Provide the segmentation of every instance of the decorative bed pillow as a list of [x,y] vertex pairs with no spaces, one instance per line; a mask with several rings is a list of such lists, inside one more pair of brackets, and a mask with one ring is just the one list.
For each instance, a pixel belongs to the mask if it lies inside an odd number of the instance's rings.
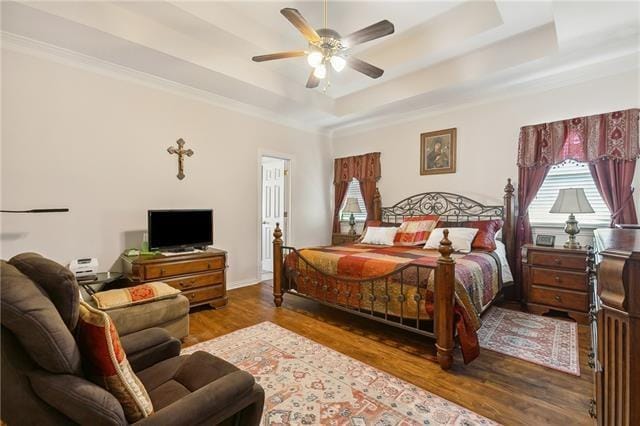
[[439,218],[437,215],[427,215],[425,216],[416,216],[405,219],[398,229],[394,242],[398,246],[408,246],[421,245],[425,244],[428,239],[430,234],[435,228],[438,222]]
[[92,296],[98,308],[103,310],[107,310],[169,298],[176,297],[180,291],[162,282],[151,282],[132,287],[110,290],[96,293]]
[[390,246],[394,246],[394,241],[398,228],[392,227],[368,227],[361,241],[362,244],[386,245]]
[[443,239],[444,235],[443,233],[444,229],[448,229],[449,231],[448,239],[451,241],[453,250],[463,253],[469,253],[471,250],[471,245],[479,229],[472,228],[437,228],[432,231],[424,247],[426,249],[438,249],[440,245],[440,241]]
[[80,301],[79,321],[76,330],[76,338],[84,361],[84,365],[89,377],[108,391],[119,401],[129,422],[133,423],[152,414],[153,406],[145,387],[134,373],[127,359],[116,330],[108,314],[92,307],[83,301]]
[[458,222],[440,222],[437,227],[439,228],[452,227],[474,228],[479,230],[472,243],[472,249],[488,251],[490,252],[496,250],[496,238],[499,238],[498,234],[501,230],[503,225],[503,221],[499,219],[495,219],[491,220],[472,221]]

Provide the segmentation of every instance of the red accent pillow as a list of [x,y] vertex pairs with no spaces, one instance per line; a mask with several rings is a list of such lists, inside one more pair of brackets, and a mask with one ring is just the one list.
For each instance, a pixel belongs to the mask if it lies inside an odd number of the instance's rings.
[[401,246],[405,246],[424,245],[429,237],[432,230],[435,229],[440,217],[436,215],[424,215],[422,216],[416,216],[405,218],[399,228],[394,241],[394,245]]
[[474,228],[479,230],[471,244],[472,249],[488,251],[490,252],[496,250],[495,235],[503,226],[503,221],[499,219],[495,219],[491,220],[470,221],[460,222],[439,222],[437,228],[456,227]]

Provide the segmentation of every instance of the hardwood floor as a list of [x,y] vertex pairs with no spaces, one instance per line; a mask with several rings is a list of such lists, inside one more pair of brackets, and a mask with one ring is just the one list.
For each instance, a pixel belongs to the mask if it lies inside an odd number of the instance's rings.
[[581,376],[577,377],[484,349],[479,358],[467,366],[463,365],[460,350],[456,350],[454,367],[446,373],[434,362],[435,352],[433,340],[371,321],[291,295],[285,295],[283,307],[277,308],[273,305],[270,284],[258,284],[229,291],[229,303],[226,308],[217,310],[203,309],[192,311],[190,329],[191,334],[185,341],[185,346],[208,340],[235,330],[265,321],[270,321],[342,353],[380,369],[505,425],[582,425],[593,424],[587,413],[592,385],[592,374],[587,362],[590,333],[588,327],[579,325],[580,362]]

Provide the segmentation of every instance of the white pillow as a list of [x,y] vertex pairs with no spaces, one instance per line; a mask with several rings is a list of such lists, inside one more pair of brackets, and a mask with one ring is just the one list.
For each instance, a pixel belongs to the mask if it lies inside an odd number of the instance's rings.
[[426,249],[438,249],[440,245],[440,241],[443,239],[444,235],[443,233],[444,229],[449,229],[448,239],[452,242],[453,249],[462,253],[469,253],[471,250],[471,244],[479,229],[472,228],[436,228],[431,233],[424,247]]
[[385,245],[392,246],[394,245],[394,241],[398,228],[394,227],[367,227],[365,234],[361,242],[362,244]]

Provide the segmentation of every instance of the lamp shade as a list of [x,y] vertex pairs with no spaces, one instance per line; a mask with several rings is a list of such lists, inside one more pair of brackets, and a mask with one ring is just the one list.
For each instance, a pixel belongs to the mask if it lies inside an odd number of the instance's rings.
[[362,211],[360,208],[357,198],[353,197],[350,197],[346,199],[345,208],[344,206],[343,212],[350,213],[362,213]]
[[595,213],[587,198],[582,188],[567,188],[565,189],[560,189],[556,200],[549,212],[552,213]]

